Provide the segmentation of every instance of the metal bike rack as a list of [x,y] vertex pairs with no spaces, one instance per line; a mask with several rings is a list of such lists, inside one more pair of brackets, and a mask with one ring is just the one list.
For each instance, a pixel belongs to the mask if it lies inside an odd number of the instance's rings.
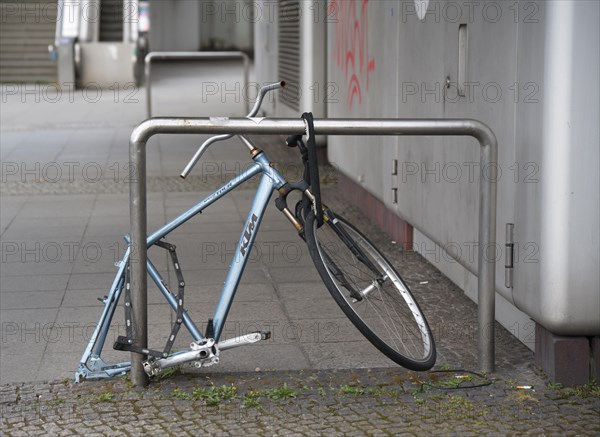
[[[241,59],[243,63],[244,79],[244,87],[247,88],[249,83],[249,76],[250,62],[249,58],[245,53],[237,51],[223,51],[221,52],[152,52],[147,54],[145,58],[145,76],[147,111],[147,117],[151,118],[151,89],[152,85],[151,64],[156,61],[165,62],[199,61],[206,60],[214,60]],[[250,106],[248,99],[245,99],[245,107],[246,113],[249,112]]]
[[[131,268],[133,323],[136,346],[147,348],[147,248],[146,244],[147,230],[146,203],[146,143],[155,134],[304,134],[306,126],[303,119],[254,118],[153,118],[145,121],[135,128],[130,137],[130,161],[137,170],[137,177],[132,180],[130,187],[130,220],[132,243]],[[471,136],[478,140],[480,147],[480,166],[482,170],[497,164],[498,147],[496,137],[489,127],[480,121],[465,119],[314,119],[315,133],[325,135],[402,135],[425,136]],[[496,178],[480,174],[478,273],[478,363],[480,371],[493,372],[495,364],[494,353],[495,337],[495,263],[493,254],[496,242],[496,201],[497,193]],[[131,373],[133,385],[144,386],[148,384],[148,379],[142,365],[143,356],[132,352],[131,363]]]

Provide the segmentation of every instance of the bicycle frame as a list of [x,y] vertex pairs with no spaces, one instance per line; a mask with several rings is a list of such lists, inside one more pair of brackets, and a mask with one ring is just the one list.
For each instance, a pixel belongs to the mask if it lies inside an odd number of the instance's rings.
[[[257,175],[262,174],[254,199],[235,250],[235,255],[228,272],[213,318],[214,341],[218,342],[251,251],[269,200],[273,191],[281,188],[287,181],[271,164],[264,152],[258,152],[253,157],[253,164],[238,176],[230,180],[201,201],[147,237],[147,247],[154,245],[161,239],[245,182]],[[105,306],[97,326],[80,360],[80,364],[75,376],[75,381],[82,379],[109,378],[130,371],[130,362],[107,364],[102,360],[101,355],[122,290],[126,267],[132,248],[129,246],[122,260],[117,263],[118,270],[109,292],[104,301]],[[147,265],[149,275],[174,311],[177,311],[177,299],[166,287],[160,274],[149,259]],[[182,322],[196,341],[204,340],[203,335],[184,309]]]

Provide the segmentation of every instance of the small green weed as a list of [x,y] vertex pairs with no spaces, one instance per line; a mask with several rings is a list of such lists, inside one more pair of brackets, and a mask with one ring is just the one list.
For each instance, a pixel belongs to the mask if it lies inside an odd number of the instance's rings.
[[346,394],[361,395],[365,394],[365,390],[359,387],[357,387],[349,385],[342,385],[340,388],[341,393]]
[[66,400],[64,399],[55,399],[57,400],[53,400],[49,401],[49,405],[61,405],[66,403]]
[[572,387],[563,387],[562,384],[554,383],[549,383],[547,387],[557,392],[558,397],[562,399],[575,398],[584,398],[595,397],[600,398],[600,386],[595,382],[591,382],[582,386]]
[[263,393],[265,397],[276,400],[281,399],[285,399],[294,398],[297,396],[297,392],[292,389],[285,383],[281,387],[265,390]]
[[163,370],[158,375],[153,377],[153,380],[158,381],[164,380],[174,376],[180,373],[180,369],[177,365],[177,367],[170,367]]
[[191,399],[191,396],[190,395],[179,388],[178,387],[173,390],[172,396],[180,400],[186,400]]
[[111,401],[114,397],[114,393],[110,392],[105,392],[95,397],[95,400],[99,402],[107,402]]
[[245,394],[242,398],[242,403],[243,407],[248,408],[260,408],[261,406],[260,397],[254,392],[250,391],[249,393]]
[[197,388],[193,390],[192,395],[193,399],[198,400],[204,400],[206,404],[211,406],[215,406],[219,405],[223,401],[232,399],[236,397],[237,393],[237,388],[232,385],[224,385],[217,387],[212,387],[208,389],[204,388]]
[[548,389],[556,391],[561,390],[563,389],[563,385],[559,383],[550,382],[546,384]]
[[449,388],[449,389],[461,387],[464,383],[473,381],[473,376],[466,374],[457,374],[450,378],[438,380],[435,384],[431,384],[432,387],[443,388]]
[[387,395],[391,397],[397,397],[397,392],[393,390],[389,389],[379,388],[370,388],[366,390],[366,393],[376,396],[385,395]]

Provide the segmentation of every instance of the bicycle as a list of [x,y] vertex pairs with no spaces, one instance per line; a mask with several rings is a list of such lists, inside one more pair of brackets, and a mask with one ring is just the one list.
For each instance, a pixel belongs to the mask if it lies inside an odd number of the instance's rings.
[[[311,258],[321,278],[335,301],[359,331],[378,349],[393,361],[411,370],[424,371],[433,367],[436,357],[435,344],[427,321],[408,287],[393,267],[379,251],[360,231],[321,202],[315,138],[311,114],[304,114],[307,138],[306,144],[300,135],[287,137],[287,146],[299,148],[304,165],[304,176],[292,184],[272,165],[267,156],[244,135],[236,135],[250,151],[253,164],[192,207],[147,237],[147,244],[168,250],[177,280],[177,293],[170,290],[151,260],[147,264],[148,274],[177,315],[163,351],[135,346],[133,338],[129,270],[131,247],[127,248],[123,257],[117,264],[118,269],[107,296],[103,299],[104,309],[80,361],[74,380],[108,378],[127,373],[131,367],[129,362],[108,364],[100,357],[120,298],[124,295],[126,336],[118,336],[114,349],[139,353],[149,357],[142,363],[148,376],[158,376],[164,369],[190,363],[197,367],[205,367],[219,363],[221,352],[235,347],[252,344],[270,338],[270,332],[255,332],[220,341],[226,319],[272,192],[277,189],[279,196],[275,201],[276,206],[292,224],[300,236],[307,244]],[[262,177],[235,250],[236,255],[230,267],[214,314],[207,324],[206,332],[202,334],[183,306],[185,285],[175,246],[163,241],[168,234],[259,173]],[[230,138],[234,135],[218,135],[205,140],[181,174],[184,179],[212,143]],[[171,349],[182,324],[187,328],[194,340],[188,349],[172,353]],[[253,108],[247,116],[255,117],[266,94],[284,86],[284,81],[261,87]],[[303,195],[291,212],[287,202],[288,194],[298,191]]]

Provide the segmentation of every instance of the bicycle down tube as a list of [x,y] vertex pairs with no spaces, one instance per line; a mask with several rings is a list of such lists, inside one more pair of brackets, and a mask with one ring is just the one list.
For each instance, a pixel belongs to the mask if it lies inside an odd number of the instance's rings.
[[[271,167],[268,159],[262,151],[254,157],[254,163],[242,173],[226,183],[188,210],[147,237],[147,247],[154,245],[161,239],[245,182],[257,175],[262,174],[261,180],[237,245],[234,259],[230,268],[213,317],[214,341],[219,341],[226,319],[261,222],[273,191],[284,185],[287,181],[278,171]],[[129,371],[130,362],[107,364],[100,358],[117,305],[122,292],[126,266],[132,249],[128,248],[122,260],[118,263],[119,269],[108,294],[104,300],[105,308],[82,356],[76,378],[99,378],[110,377]],[[148,274],[174,311],[177,307],[177,299],[167,288],[160,274],[149,258],[147,264]],[[196,341],[203,340],[203,336],[184,309],[183,323]]]

